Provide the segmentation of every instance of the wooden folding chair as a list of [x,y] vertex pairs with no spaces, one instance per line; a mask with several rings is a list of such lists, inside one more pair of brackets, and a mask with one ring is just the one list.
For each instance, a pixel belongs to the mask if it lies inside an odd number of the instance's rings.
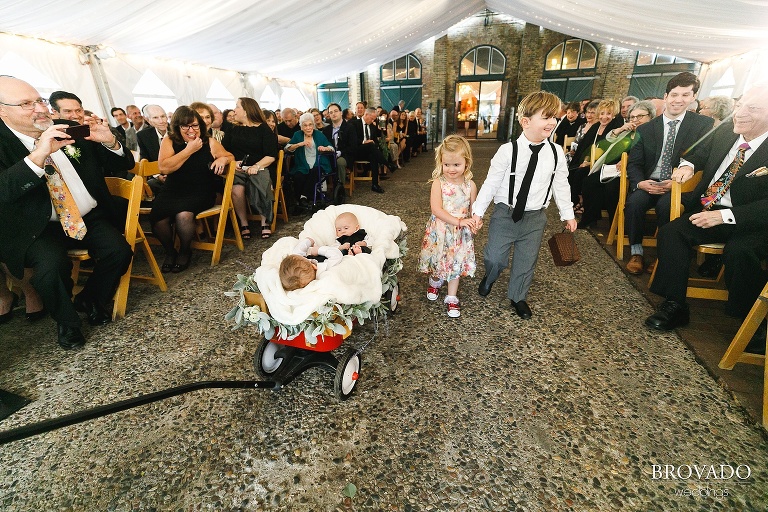
[[[286,223],[288,222],[288,213],[283,190],[283,173],[284,163],[290,160],[286,159],[284,150],[280,150],[278,154],[277,164],[276,181],[274,185],[273,212],[273,220],[271,224],[270,229],[274,234],[278,217]],[[251,213],[250,204],[248,204],[248,213],[247,217],[249,221],[261,221],[263,216]]]
[[[728,300],[728,291],[724,286],[723,280],[724,271],[722,267],[716,279],[688,278],[687,298],[700,298],[714,300]],[[684,183],[672,182],[671,195],[670,221],[677,219],[683,212],[681,197],[682,193],[692,191],[702,178],[703,172],[699,171],[690,179]],[[719,243],[697,245],[695,248],[698,254],[702,256],[707,254],[722,255],[724,244]],[[649,287],[655,278],[656,265],[649,281]]]
[[577,139],[574,135],[573,137],[565,136],[564,138],[563,149],[564,147],[564,152],[567,153],[570,149],[571,144]]
[[[609,246],[616,242],[616,254],[618,260],[623,260],[624,252],[624,246],[629,244],[628,236],[625,235],[625,215],[624,210],[627,197],[629,193],[629,182],[627,172],[628,153],[624,152],[618,165],[618,169],[620,172],[619,181],[619,198],[616,209],[606,242]],[[656,247],[656,235],[651,236],[644,236],[642,242],[643,247]],[[647,214],[655,214],[655,209],[651,209]]]
[[[719,364],[720,369],[732,370],[736,363],[741,363],[765,366],[765,356],[763,355],[743,352],[762,322],[768,314],[768,284],[766,284],[723,356]],[[762,423],[764,428],[768,428],[768,368],[764,372],[763,405]],[[765,344],[768,345],[768,339]]]
[[[217,265],[220,259],[223,243],[228,243],[235,244],[241,252],[245,249],[241,237],[238,223],[232,202],[232,189],[236,170],[236,162],[231,162],[228,168],[225,178],[225,185],[221,204],[212,207],[197,214],[196,219],[204,223],[208,236],[214,238],[213,242],[198,240],[192,240],[192,247],[197,249],[212,251],[211,266]],[[207,223],[208,218],[218,216],[217,228],[215,234],[212,234]],[[234,239],[225,238],[225,233],[227,222],[227,218],[229,218],[234,234]]]
[[[372,175],[373,171],[371,162],[363,160],[354,160],[352,167],[351,172],[348,172],[349,178],[349,196],[351,197],[355,187],[355,182],[360,181],[372,181]],[[377,170],[374,172],[378,172],[378,168]]]
[[[142,177],[137,174],[131,181],[110,177],[105,178],[106,182],[111,194],[128,200],[124,234],[126,240],[135,254],[136,245],[140,244],[152,271],[153,276],[132,275],[133,259],[126,272],[121,278],[114,297],[113,320],[124,317],[127,301],[128,291],[131,279],[148,282],[157,286],[163,291],[167,291],[167,286],[144,234],[138,222],[143,183]],[[73,262],[72,277],[76,284],[80,273],[80,262],[90,258],[86,250],[72,250],[67,253]],[[90,271],[83,270],[83,274]]]

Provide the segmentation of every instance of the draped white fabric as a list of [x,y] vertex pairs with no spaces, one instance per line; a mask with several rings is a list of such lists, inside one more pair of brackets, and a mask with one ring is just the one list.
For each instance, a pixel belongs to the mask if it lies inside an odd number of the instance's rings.
[[[309,105],[315,102],[314,84],[353,74],[407,54],[432,37],[438,37],[464,18],[480,14],[485,8],[576,37],[629,48],[714,63],[703,68],[707,84],[714,84],[731,66],[743,89],[744,78],[754,81],[758,72],[765,73],[765,57],[768,46],[768,9],[764,0],[650,0],[410,0],[379,2],[354,0],[223,0],[219,2],[164,0],[71,0],[65,4],[43,0],[5,0],[0,3],[0,75],[26,61],[46,76],[28,82],[54,84],[53,88],[37,85],[42,95],[58,88],[78,92],[87,107],[104,115],[89,66],[80,64],[77,46],[101,45],[113,47],[118,57],[101,61],[115,105],[133,104],[138,82],[149,69],[166,85],[180,104],[203,99],[216,80],[235,98],[242,95],[279,97],[290,88],[296,88]],[[63,43],[54,45],[34,38]],[[740,54],[761,48],[745,57]]]
[[442,33],[462,19],[476,14],[486,7],[547,28],[585,39],[710,62],[767,45],[768,9],[762,0],[618,0],[392,0],[385,2],[350,0],[223,0],[219,2],[164,0],[71,0],[64,4],[42,0],[5,0],[0,5],[0,31],[81,45],[111,45],[118,53],[160,57],[238,71],[307,82],[321,82],[360,71],[372,64],[382,63],[408,53],[422,41]]

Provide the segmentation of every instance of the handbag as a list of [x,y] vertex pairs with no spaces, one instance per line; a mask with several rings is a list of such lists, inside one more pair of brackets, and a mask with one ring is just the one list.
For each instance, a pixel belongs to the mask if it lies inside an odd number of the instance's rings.
[[600,171],[600,183],[606,183],[620,176],[620,172],[617,164],[603,164]]
[[565,230],[563,232],[554,234],[548,241],[553,258],[555,266],[569,266],[580,260],[580,256],[573,233]]

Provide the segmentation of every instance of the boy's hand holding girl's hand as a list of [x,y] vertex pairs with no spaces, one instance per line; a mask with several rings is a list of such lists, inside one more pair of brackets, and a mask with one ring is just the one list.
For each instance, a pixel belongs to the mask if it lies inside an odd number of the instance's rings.
[[[458,227],[468,227],[473,234],[476,234],[479,228],[476,218],[478,216],[474,216],[470,218],[463,218],[459,219]],[[482,221],[480,221],[480,225],[482,225]]]

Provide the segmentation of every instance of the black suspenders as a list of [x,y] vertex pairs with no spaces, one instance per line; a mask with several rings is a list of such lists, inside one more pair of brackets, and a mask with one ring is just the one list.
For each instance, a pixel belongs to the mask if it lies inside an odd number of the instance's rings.
[[[508,206],[512,209],[512,199],[514,196],[514,192],[515,174],[518,150],[517,143],[517,139],[512,142],[513,155],[510,170],[509,191],[508,200],[510,204]],[[547,139],[553,153],[555,163],[552,175],[542,208],[548,201],[554,178],[558,163],[558,155],[555,146],[551,141]]]

